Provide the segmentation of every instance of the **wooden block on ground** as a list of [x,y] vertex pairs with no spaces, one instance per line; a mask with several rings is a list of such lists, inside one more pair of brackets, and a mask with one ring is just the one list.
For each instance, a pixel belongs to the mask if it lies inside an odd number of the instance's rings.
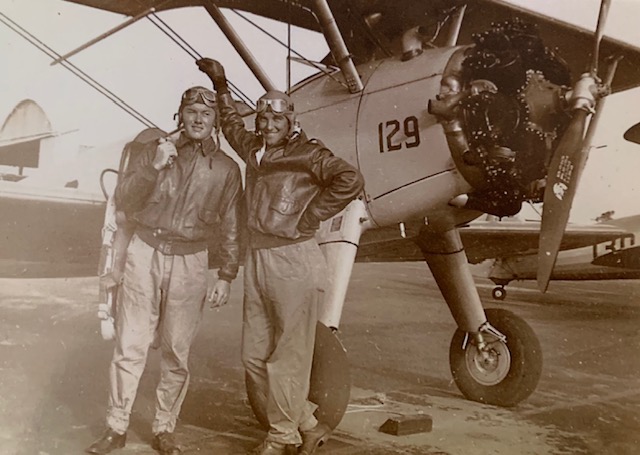
[[408,435],[417,433],[428,432],[432,431],[432,419],[430,415],[422,414],[414,414],[416,415],[395,416],[386,420],[380,427],[378,431],[397,436]]

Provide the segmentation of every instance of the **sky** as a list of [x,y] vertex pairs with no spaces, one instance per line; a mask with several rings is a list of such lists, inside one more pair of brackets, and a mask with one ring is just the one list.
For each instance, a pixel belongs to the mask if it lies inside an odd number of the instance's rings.
[[[173,115],[177,109],[182,91],[194,85],[212,86],[207,77],[199,71],[192,58],[147,20],[143,19],[70,58],[70,62],[84,71],[163,129],[174,129]],[[138,132],[144,125],[135,120],[60,65],[50,66],[50,58],[0,23],[0,50],[2,70],[0,74],[0,119],[18,102],[26,97],[34,99],[49,114],[55,129],[80,128],[85,134],[87,144],[102,143],[112,138]],[[58,0],[0,0],[0,11],[44,42],[59,54],[64,54],[125,21],[128,17]],[[228,79],[255,101],[264,91],[203,8],[185,8],[158,14],[202,56],[215,58],[225,64]],[[286,89],[286,50],[235,14],[226,13],[227,18],[245,41],[250,44],[252,51],[278,87]],[[291,47],[313,60],[320,60],[328,51],[322,39],[312,38],[320,35],[302,30],[295,30]],[[277,22],[261,20],[262,25],[286,43],[286,26]],[[307,66],[293,63],[292,67],[293,79],[299,79],[311,73]]]
[[[148,20],[144,19],[71,58],[71,62],[111,90],[159,127],[168,131],[176,127],[173,119],[182,91],[192,85],[210,86],[209,80],[197,68],[192,58],[152,25]],[[50,59],[0,23],[0,121],[22,99],[31,98],[41,105],[58,131],[79,129],[80,143],[87,145],[103,144],[138,132],[145,127],[59,65],[49,66]],[[594,143],[605,146],[592,151],[572,212],[572,221],[587,222],[606,210],[615,210],[618,217],[640,212],[640,187],[636,173],[640,166],[640,147],[622,140],[623,132],[639,118],[640,88],[627,93],[610,97]],[[0,11],[62,55],[124,21],[126,17],[58,0],[0,0]],[[220,60],[225,66],[228,78],[253,100],[264,91],[204,10],[185,8],[160,14],[199,54]],[[286,89],[285,49],[232,13],[224,13],[278,87]],[[598,0],[508,0],[514,3],[590,29],[596,27]],[[635,22],[640,15],[640,0],[613,0],[608,21],[607,35],[640,46],[640,32]],[[292,47],[312,60],[320,60],[328,51],[321,35],[294,29]],[[272,33],[286,42],[286,25],[258,19]],[[294,63],[291,68],[294,82],[313,72],[308,67]]]

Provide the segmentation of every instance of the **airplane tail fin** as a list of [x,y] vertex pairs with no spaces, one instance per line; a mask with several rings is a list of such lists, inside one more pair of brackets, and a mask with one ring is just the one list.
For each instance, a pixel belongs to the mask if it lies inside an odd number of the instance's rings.
[[607,220],[604,224],[611,225],[625,230],[631,233],[636,233],[640,235],[640,214],[635,214],[637,215],[633,215],[616,219]]

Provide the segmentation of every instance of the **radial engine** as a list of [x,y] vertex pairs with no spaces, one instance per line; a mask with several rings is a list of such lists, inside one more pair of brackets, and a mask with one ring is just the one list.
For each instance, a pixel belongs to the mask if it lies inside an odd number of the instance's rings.
[[547,170],[552,154],[570,119],[566,100],[571,80],[567,63],[543,44],[535,25],[517,20],[493,25],[491,29],[473,37],[475,44],[458,50],[449,61],[443,74],[440,91],[436,98],[429,101],[429,112],[438,118],[445,131],[449,147],[458,170],[474,188],[473,192],[465,196],[462,206],[501,217],[514,215],[519,212],[523,201],[538,202],[542,200]]

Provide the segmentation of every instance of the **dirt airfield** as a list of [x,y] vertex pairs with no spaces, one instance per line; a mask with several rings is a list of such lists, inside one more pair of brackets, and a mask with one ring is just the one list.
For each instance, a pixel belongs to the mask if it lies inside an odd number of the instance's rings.
[[[548,294],[541,295],[533,282],[511,283],[507,300],[499,303],[491,299],[492,282],[477,280],[485,306],[508,308],[527,320],[540,339],[544,356],[542,380],[533,395],[515,408],[504,409],[466,401],[452,382],[448,364],[448,348],[455,324],[424,263],[401,263],[397,264],[359,264],[355,266],[339,334],[350,358],[352,387],[349,408],[331,440],[317,453],[343,455],[370,454],[479,455],[557,455],[590,454],[633,455],[640,451],[640,281],[578,282],[552,282]],[[66,279],[2,279],[0,287],[0,454],[57,455],[79,454],[103,431],[107,396],[107,371],[113,344],[101,340],[97,316],[97,278]],[[230,304],[218,310],[207,309],[191,357],[192,381],[177,430],[185,454],[242,454],[259,443],[264,435],[246,401],[240,354],[242,276],[233,285]],[[158,353],[152,350],[135,405],[126,447],[113,454],[155,454],[150,446],[155,384],[158,372]],[[389,417],[428,414],[434,419],[432,431],[404,436],[392,436],[377,430]]]

